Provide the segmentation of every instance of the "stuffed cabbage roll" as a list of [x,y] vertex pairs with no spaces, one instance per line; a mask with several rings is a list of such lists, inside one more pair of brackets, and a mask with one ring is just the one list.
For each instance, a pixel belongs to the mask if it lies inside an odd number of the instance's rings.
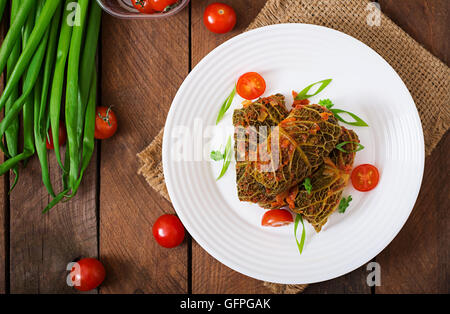
[[253,174],[255,170],[251,159],[251,155],[256,157],[258,142],[264,142],[273,127],[277,126],[288,114],[285,105],[285,98],[280,93],[266,98],[261,98],[254,102],[246,105],[241,109],[235,110],[233,116],[233,123],[235,127],[235,147],[236,171],[238,196],[241,201],[247,201],[251,202],[266,201],[271,202],[272,198],[266,195],[265,187],[256,181]]
[[337,144],[342,132],[337,120],[327,108],[319,105],[303,105],[293,109],[285,119],[281,121],[277,128],[275,128],[265,142],[259,145],[258,154],[258,159],[253,164],[255,170],[249,171],[254,177],[257,182],[264,186],[267,196],[274,198],[302,181],[323,163],[325,157],[327,157]]
[[341,200],[343,191],[349,181],[350,175],[353,165],[355,154],[359,140],[355,132],[346,129],[342,126],[343,132],[338,144],[344,142],[353,142],[346,144],[342,147],[346,152],[336,149],[331,152],[330,156],[324,159],[324,164],[310,177],[312,188],[311,194],[308,193],[302,184],[290,190],[289,195],[286,199],[286,203],[288,203],[291,210],[300,214],[319,232],[324,224],[326,223],[328,218],[337,208]]

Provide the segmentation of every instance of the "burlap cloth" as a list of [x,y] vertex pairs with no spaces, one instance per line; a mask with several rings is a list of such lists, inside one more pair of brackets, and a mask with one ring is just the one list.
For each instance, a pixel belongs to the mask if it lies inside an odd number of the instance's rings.
[[[449,68],[420,45],[386,16],[382,14],[378,24],[375,16],[371,15],[372,10],[368,0],[269,0],[257,17],[249,26],[248,30],[273,24],[286,23],[304,23],[321,25],[341,31],[356,38],[369,46],[380,54],[398,73],[408,88],[417,106],[422,123],[425,140],[426,154],[429,155],[449,127],[450,121],[450,89],[450,72]],[[138,155],[143,165],[138,172],[144,176],[149,184],[164,197],[170,201],[164,180],[161,156],[163,129],[151,144]],[[303,291],[307,285],[281,285],[266,282],[265,284],[275,293],[298,293]]]

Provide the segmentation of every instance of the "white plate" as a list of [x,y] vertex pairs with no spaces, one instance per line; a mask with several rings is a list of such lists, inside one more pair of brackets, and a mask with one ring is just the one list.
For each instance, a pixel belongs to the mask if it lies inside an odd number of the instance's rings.
[[[369,261],[388,245],[403,226],[413,207],[420,188],[424,165],[424,144],[421,123],[413,100],[399,76],[377,53],[356,39],[335,30],[307,24],[283,24],[256,29],[237,36],[221,45],[205,57],[188,76],[180,88],[172,104],[166,124],[163,143],[163,162],[165,179],[170,196],[177,213],[190,234],[208,253],[227,266],[248,276],[267,281],[288,284],[311,283],[335,278],[351,271]],[[212,162],[208,156],[212,149],[224,148],[227,137],[233,133],[231,117],[234,109],[240,107],[241,98],[237,96],[222,122],[215,128],[215,121],[219,108],[232,89],[234,83],[241,74],[251,71],[260,72],[267,82],[266,96],[279,92],[286,96],[288,105],[292,102],[291,90],[299,91],[311,83],[332,77],[333,81],[320,95],[312,98],[313,103],[325,98],[332,99],[337,108],[345,109],[355,113],[369,123],[369,128],[354,127],[366,149],[357,153],[355,164],[370,163],[376,165],[380,172],[380,182],[376,189],[367,193],[358,192],[349,185],[344,194],[354,196],[345,214],[334,213],[320,233],[316,234],[311,226],[307,225],[307,238],[302,256],[298,251],[293,233],[293,225],[277,228],[263,228],[260,223],[264,210],[255,205],[239,202],[236,189],[234,162],[221,180],[215,180],[221,168],[221,162]],[[202,147],[204,158],[196,151]]]

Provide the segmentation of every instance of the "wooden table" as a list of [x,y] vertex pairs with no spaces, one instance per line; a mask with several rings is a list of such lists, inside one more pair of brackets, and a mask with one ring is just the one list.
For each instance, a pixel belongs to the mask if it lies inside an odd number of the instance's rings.
[[[77,197],[70,202],[61,204],[45,216],[40,212],[50,199],[41,182],[39,165],[35,157],[21,174],[20,182],[11,195],[7,195],[11,179],[5,175],[0,183],[0,292],[13,293],[74,293],[66,284],[66,264],[80,256],[98,257],[106,264],[107,278],[97,293],[270,293],[263,283],[235,272],[213,259],[190,237],[180,247],[169,250],[158,247],[151,234],[152,224],[162,213],[173,212],[172,206],[148,186],[143,178],[136,174],[139,164],[136,155],[149,144],[163,126],[173,97],[186,75],[208,52],[226,40],[242,32],[262,8],[266,0],[227,0],[238,12],[238,24],[234,31],[223,36],[209,33],[202,24],[202,16],[205,5],[214,1],[192,0],[190,6],[172,18],[155,21],[140,21],[118,20],[104,14],[100,54],[101,86],[101,104],[113,106],[120,120],[120,129],[115,137],[97,144],[95,155]],[[450,140],[448,133],[426,162],[424,178],[420,195],[412,214],[398,236],[375,260],[381,265],[382,285],[371,290],[366,284],[367,271],[362,267],[342,277],[310,286],[305,293],[449,293],[449,214],[448,180]],[[412,36],[448,65],[450,56],[449,43],[450,0],[379,0],[383,11]],[[57,166],[53,154],[49,154],[52,177],[56,180]]]

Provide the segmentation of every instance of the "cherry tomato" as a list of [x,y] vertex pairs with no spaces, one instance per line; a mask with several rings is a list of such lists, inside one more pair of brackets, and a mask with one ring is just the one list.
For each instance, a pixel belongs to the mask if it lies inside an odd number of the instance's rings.
[[179,0],[149,0],[153,9],[161,12],[169,6],[170,6],[176,3]]
[[89,291],[98,287],[103,281],[106,273],[103,264],[95,258],[84,258],[79,261],[73,266],[70,274],[72,282],[77,290],[82,291]]
[[162,246],[166,248],[172,248],[180,245],[183,241],[185,234],[185,230],[180,220],[177,216],[173,215],[166,214],[158,218],[153,226],[153,235],[157,242]]
[[236,87],[237,92],[241,97],[245,99],[250,100],[260,97],[265,91],[266,85],[265,81],[261,75],[255,72],[249,72],[242,75],[238,80]]
[[368,164],[360,165],[353,170],[351,176],[351,180],[354,187],[356,189],[363,192],[372,190],[376,187],[379,181],[379,174],[378,170],[375,166]]
[[293,222],[293,218],[291,213],[289,211],[281,209],[277,209],[273,210],[270,210],[266,212],[263,216],[261,224],[263,226],[278,227],[283,226],[289,224]]
[[[59,128],[59,138],[58,136],[59,141],[59,145],[62,146],[66,143],[67,135],[66,129],[64,123],[60,121]],[[46,145],[47,149],[54,149],[54,145],[51,127],[48,132],[47,140],[46,141]]]
[[105,139],[109,138],[115,134],[117,130],[118,125],[117,120],[115,113],[111,109],[111,107],[99,106],[96,109],[95,131],[94,135],[96,139]]
[[207,6],[204,13],[203,20],[206,27],[212,32],[221,34],[226,33],[232,30],[236,23],[236,14],[233,8],[227,4],[221,3],[214,3]]
[[150,14],[155,12],[155,10],[152,6],[152,5],[151,1],[147,0],[131,0],[132,4],[135,8],[141,12],[146,14]]

